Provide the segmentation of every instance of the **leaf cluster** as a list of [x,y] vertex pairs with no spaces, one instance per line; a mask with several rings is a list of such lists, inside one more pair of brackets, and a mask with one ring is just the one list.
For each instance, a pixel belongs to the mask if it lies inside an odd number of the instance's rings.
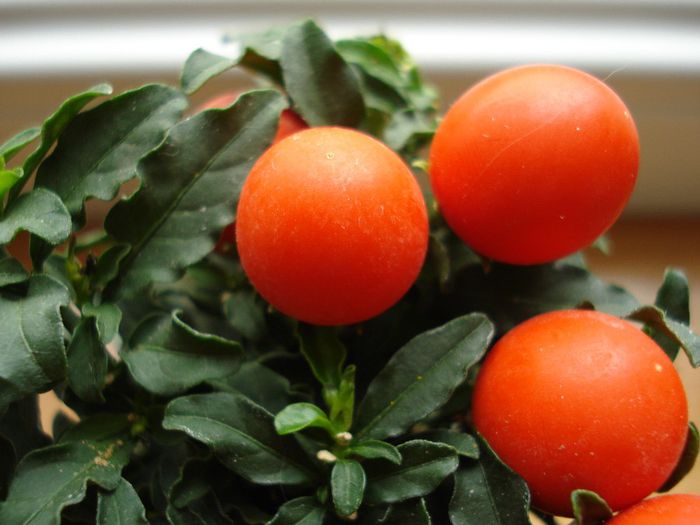
[[[470,426],[469,402],[474,376],[491,343],[512,326],[536,314],[560,308],[595,308],[639,321],[673,359],[681,348],[695,366],[700,365],[700,339],[688,329],[688,284],[680,271],[668,271],[654,306],[641,306],[626,290],[604,283],[588,272],[580,255],[540,267],[510,267],[481,260],[449,232],[437,213],[432,213],[429,254],[419,280],[401,301],[384,314],[357,326],[322,328],[301,324],[271,309],[254,291],[235,256],[213,250],[223,228],[234,221],[239,192],[249,170],[273,139],[281,110],[290,107],[311,125],[352,126],[380,138],[410,162],[421,159],[437,124],[437,95],[399,44],[384,36],[333,41],[313,21],[230,40],[235,52],[225,57],[197,49],[186,62],[179,87],[151,84],[111,96],[111,87],[101,84],[69,98],[40,126],[17,134],[0,147],[0,524],[334,524],[530,524],[530,495],[524,482],[507,468]],[[247,70],[263,87],[242,94],[231,106],[185,116],[190,95],[212,78],[232,68]],[[595,523],[610,516],[597,495],[578,491],[572,495],[579,523]],[[56,414],[49,437],[39,425],[37,395],[52,390],[72,412]],[[669,488],[693,466],[698,449],[697,429],[691,426],[684,458],[665,488]],[[86,229],[86,203],[95,199],[111,203],[101,230]],[[22,231],[31,238],[28,253],[19,253],[11,241]]]

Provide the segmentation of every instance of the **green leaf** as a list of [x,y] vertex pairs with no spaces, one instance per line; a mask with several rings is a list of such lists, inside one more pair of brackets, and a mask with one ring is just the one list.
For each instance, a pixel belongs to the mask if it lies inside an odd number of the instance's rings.
[[0,247],[0,288],[6,286],[24,282],[30,277],[20,262],[13,257],[7,254]]
[[269,521],[267,525],[323,525],[324,519],[326,515],[326,510],[314,497],[301,497],[289,501],[283,504],[279,509],[276,515]]
[[14,201],[10,203],[0,221],[0,244],[8,244],[19,231],[28,231],[53,245],[59,244],[67,239],[71,232],[71,220],[68,211],[58,196],[48,190],[40,188],[22,195]]
[[241,393],[270,412],[277,413],[291,403],[293,399],[289,379],[256,361],[247,361],[242,364],[237,372],[224,377],[214,378],[207,378],[207,383],[211,385],[218,390],[235,393]]
[[146,518],[145,509],[138,495],[131,484],[123,478],[119,482],[116,489],[111,492],[100,491],[98,496],[96,525],[148,525],[148,521]]
[[344,371],[341,377],[340,384],[337,389],[333,388],[324,388],[324,398],[330,410],[330,419],[336,429],[342,432],[349,430],[352,424],[353,420],[355,397],[355,379],[356,369],[355,365],[349,365]]
[[358,65],[367,74],[395,89],[404,85],[404,80],[400,71],[397,65],[389,54],[378,46],[371,42],[365,39],[358,38],[356,39],[348,39],[337,41],[335,45],[338,51],[347,62]]
[[314,474],[307,465],[306,460],[293,437],[277,435],[271,414],[242,395],[219,392],[177,398],[167,405],[163,426],[170,430],[180,430],[210,447],[224,465],[250,481],[259,484],[269,485],[273,484],[294,485],[310,483],[314,480]]
[[214,54],[203,49],[199,48],[190,54],[185,63],[180,79],[180,84],[183,91],[189,95],[191,95],[199,89],[210,79],[232,68],[237,64],[237,60]]
[[331,492],[335,509],[337,514],[342,517],[348,517],[358,510],[362,503],[366,482],[366,476],[363,467],[359,462],[352,460],[345,460],[341,459],[334,464],[331,476]]
[[81,93],[75,95],[65,100],[57,110],[41,125],[41,141],[39,145],[25,160],[23,166],[23,179],[12,188],[11,199],[17,198],[24,185],[66,127],[81,110],[88,103],[100,96],[111,95],[112,87],[107,84],[99,84]]
[[83,305],[82,310],[83,316],[96,318],[98,332],[101,340],[104,345],[108,344],[116,337],[121,319],[122,314],[120,309],[116,305],[108,303],[103,303],[99,305],[95,305],[88,303]]
[[371,383],[359,407],[355,425],[357,437],[381,439],[397,435],[444,404],[453,392],[464,380],[468,371],[484,354],[493,334],[493,326],[486,317],[480,314],[470,314],[451,321],[439,327],[416,336],[393,355],[386,366]]
[[20,459],[32,450],[49,445],[52,440],[42,431],[39,409],[38,396],[29,396],[10,404],[5,413],[0,420],[0,435],[7,439],[13,447],[17,459]]
[[366,502],[370,504],[387,503],[394,503],[428,495],[438,487],[444,479],[456,470],[459,463],[457,454],[453,447],[447,445],[421,440],[413,440],[399,445],[398,449],[403,459],[400,465],[375,464],[367,464],[367,472],[368,482],[365,496]]
[[232,326],[245,337],[252,341],[257,341],[261,339],[265,336],[265,306],[256,293],[248,290],[239,290],[232,293],[223,303],[224,315]]
[[384,459],[396,465],[400,465],[402,461],[402,457],[397,447],[382,441],[369,439],[355,444],[351,444],[348,450],[350,454],[359,456],[368,459]]
[[[21,179],[23,173],[22,168],[17,168],[10,170],[4,169],[2,162],[0,162],[0,198],[1,200],[7,192],[17,181]],[[0,161],[3,159],[0,156]]]
[[667,492],[674,488],[685,476],[691,472],[697,460],[700,449],[700,436],[696,426],[692,421],[689,424],[688,434],[684,448],[680,458],[676,466],[666,482],[656,492]]
[[35,186],[50,189],[60,197],[73,217],[82,216],[85,200],[95,198],[106,201],[113,199],[121,185],[136,175],[136,167],[140,158],[161,143],[166,133],[180,118],[188,103],[180,91],[164,85],[150,84],[121,94],[75,117],[64,130],[53,152],[44,161],[38,169]]
[[479,459],[480,453],[478,443],[474,437],[468,434],[461,432],[455,432],[443,429],[436,429],[417,434],[416,437],[453,446],[460,456],[471,459]]
[[119,266],[131,250],[130,244],[116,244],[105,251],[99,258],[94,273],[91,277],[91,282],[94,289],[101,291],[119,275]]
[[500,461],[487,444],[479,439],[481,451],[479,461],[465,461],[454,476],[454,490],[449,505],[449,514],[452,525],[479,525],[483,524],[506,525],[529,525],[528,510],[530,502],[530,494],[524,481]]
[[259,32],[235,37],[231,39],[238,42],[241,48],[241,54],[239,58],[239,64],[244,67],[252,71],[266,76],[279,85],[283,85],[282,76],[282,72],[279,64],[282,48],[282,40],[287,30],[287,27],[278,27]]
[[[654,306],[646,306],[637,309],[627,314],[626,317],[638,321],[642,322],[653,329],[656,334],[663,334],[669,342],[673,342],[672,346],[661,347],[668,352],[670,348],[676,348],[681,347],[685,352],[692,366],[696,368],[700,366],[700,337],[691,331],[687,325],[669,318],[658,308]],[[676,352],[671,351],[670,358],[673,359]]]
[[417,498],[398,503],[391,506],[389,514],[385,519],[381,521],[381,525],[431,525],[432,521],[428,512],[424,498]]
[[120,276],[104,291],[107,299],[119,299],[137,295],[145,287],[155,282],[170,282],[176,280],[187,266],[203,258],[214,248],[213,232],[219,231],[233,220],[233,213],[243,183],[251,166],[272,140],[284,102],[279,93],[267,90],[244,93],[230,108],[202,112],[173,127],[162,145],[141,160],[137,169],[143,182],[139,191],[130,199],[122,201],[112,208],[106,219],[105,228],[117,241],[132,245],[132,250],[119,262]]
[[105,420],[84,422],[66,433],[59,444],[36,450],[27,455],[18,465],[16,474],[9,489],[8,497],[0,509],[0,523],[59,525],[61,512],[64,507],[75,504],[83,500],[89,481],[106,490],[116,490],[121,480],[121,470],[128,462],[131,450],[131,445],[125,432],[129,428],[126,418],[119,419],[117,426],[114,416],[108,416],[109,425],[103,426]]
[[286,407],[274,417],[274,422],[275,428],[278,434],[283,435],[294,433],[309,427],[320,428],[325,429],[332,437],[335,433],[333,426],[331,422],[323,411],[315,405],[308,403],[296,403]]
[[355,73],[338,52],[329,38],[313,21],[308,20],[300,24],[290,27],[284,35],[280,59],[285,89],[293,102],[294,108],[307,123],[312,126],[334,125],[354,127],[363,119],[365,111],[363,99]]
[[310,366],[314,375],[321,384],[328,387],[336,388],[340,385],[343,367],[347,354],[347,350],[338,337],[336,328],[313,326],[299,323],[296,333],[300,343],[300,351]]
[[83,317],[76,328],[67,350],[67,378],[69,386],[81,400],[91,403],[104,403],[105,399],[102,393],[104,388],[108,369],[108,356],[97,327],[97,321],[95,317]]
[[9,139],[0,146],[0,157],[5,161],[9,160],[21,150],[35,140],[41,133],[41,128],[37,127],[33,127],[21,132]]
[[28,280],[25,294],[18,294],[7,289],[0,290],[0,317],[3,327],[0,333],[0,413],[7,404],[30,394],[48,390],[56,382],[64,377],[66,365],[66,358],[63,340],[63,328],[59,308],[68,304],[69,298],[67,289],[52,278],[41,275],[34,275]]
[[[663,283],[657,293],[655,302],[655,306],[661,310],[667,318],[672,319],[685,325],[689,325],[690,321],[690,313],[689,309],[690,299],[690,293],[687,279],[683,272],[677,269],[670,268],[666,270]],[[668,336],[663,332],[648,325],[644,328],[649,334],[664,350],[671,359],[675,359],[679,350],[679,346],[673,337]]]
[[574,490],[571,495],[572,504],[576,525],[601,525],[613,517],[613,512],[605,501],[599,495],[594,492],[586,490]]
[[148,391],[164,396],[170,396],[182,393],[203,381],[232,374],[240,367],[243,351],[242,347],[236,342],[213,335],[198,332],[183,322],[176,312],[170,315],[159,315],[147,317],[138,327],[131,338],[128,348],[122,350],[121,355],[135,381]]

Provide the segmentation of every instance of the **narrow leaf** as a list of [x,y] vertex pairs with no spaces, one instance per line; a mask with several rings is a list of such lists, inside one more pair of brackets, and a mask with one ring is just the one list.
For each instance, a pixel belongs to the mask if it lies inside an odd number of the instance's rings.
[[691,472],[697,460],[700,449],[700,436],[697,428],[695,424],[690,422],[685,446],[680,458],[674,470],[671,474],[668,480],[656,492],[667,492],[674,488],[685,476]]
[[8,161],[21,150],[35,140],[41,133],[41,128],[37,127],[33,127],[23,131],[12,137],[2,144],[0,146],[0,158],[4,159],[4,161]]
[[397,447],[382,441],[370,439],[351,445],[349,449],[349,453],[368,459],[384,459],[396,465],[400,465],[402,461],[402,457]]
[[180,82],[183,91],[189,95],[191,95],[204,85],[208,80],[230,69],[236,65],[237,60],[223,57],[199,48],[190,54],[186,61],[181,75]]
[[202,112],[173,127],[161,146],[141,160],[138,170],[143,183],[140,190],[131,198],[116,205],[106,217],[105,228],[117,241],[131,245],[131,251],[120,261],[118,278],[105,292],[107,298],[124,298],[135,295],[152,282],[170,282],[176,280],[186,267],[207,255],[214,246],[213,232],[219,231],[233,220],[233,213],[243,183],[252,164],[271,142],[284,102],[279,93],[267,90],[244,93],[230,108]]
[[35,186],[48,188],[61,197],[71,215],[75,217],[83,214],[84,201],[94,198],[107,201],[114,198],[121,185],[136,175],[136,166],[141,157],[162,142],[167,131],[178,121],[187,105],[187,101],[181,92],[165,85],[151,84],[121,94],[75,117],[62,133],[54,150],[38,169]]
[[187,391],[190,388],[208,379],[213,379],[234,373],[240,367],[243,351],[238,343],[214,335],[201,333],[188,326],[179,318],[177,312],[170,315],[160,315],[148,317],[135,331],[127,347],[121,353],[134,380],[149,391],[162,396],[170,396]]
[[98,97],[112,94],[112,87],[107,84],[99,84],[81,93],[72,96],[63,102],[57,110],[41,125],[41,140],[39,145],[25,160],[23,166],[23,179],[13,187],[11,194],[12,199],[16,198],[21,191],[26,181],[32,174],[66,127],[86,104]]
[[22,173],[22,168],[17,168],[10,170],[4,169],[0,161],[0,199],[2,199],[7,192],[17,181],[21,179]]
[[3,327],[0,331],[0,412],[9,403],[30,394],[48,390],[56,382],[64,377],[66,365],[66,358],[63,340],[63,327],[59,311],[61,307],[67,305],[69,300],[68,292],[65,287],[50,277],[38,275],[28,279],[26,293],[17,294],[5,289],[0,290],[0,317]]
[[342,374],[342,370],[348,351],[339,339],[334,327],[322,327],[299,324],[298,329],[298,336],[301,352],[310,366],[314,375],[322,385],[335,388],[339,386]]
[[478,443],[474,437],[468,434],[461,432],[455,432],[443,429],[436,429],[417,434],[416,437],[453,446],[460,456],[471,459],[478,459],[480,454]]
[[613,517],[613,512],[605,501],[599,495],[594,492],[586,490],[576,490],[571,495],[572,504],[576,525],[601,525]]
[[470,314],[451,321],[442,326],[418,335],[394,354],[388,363],[368,387],[367,394],[360,404],[355,425],[358,437],[379,439],[397,435],[444,404],[453,392],[464,380],[468,371],[483,355],[493,335],[493,327],[486,317],[480,314]]
[[[664,280],[656,295],[655,306],[661,310],[666,317],[685,325],[690,325],[690,293],[687,279],[683,272],[677,269],[667,269],[664,276]],[[662,330],[656,329],[652,326],[646,325],[645,330],[664,350],[671,359],[675,359],[680,347],[674,337],[670,337]]]
[[403,458],[400,465],[387,465],[367,464],[367,471],[368,483],[365,497],[368,504],[389,503],[394,503],[428,495],[438,487],[443,480],[457,469],[459,463],[457,454],[453,447],[445,445],[422,440],[413,440],[400,445],[398,449]]
[[108,368],[108,357],[103,343],[100,338],[96,318],[92,317],[83,317],[74,332],[67,350],[67,377],[69,386],[78,397],[84,401],[91,403],[101,403],[105,401],[102,391],[104,387]]
[[313,21],[308,20],[300,24],[290,27],[284,35],[280,60],[285,88],[294,104],[294,108],[310,126],[336,125],[354,127],[363,119],[365,110],[362,96],[355,73],[338,52],[329,38]]
[[43,239],[50,244],[56,245],[66,240],[71,232],[71,220],[68,211],[58,196],[48,190],[40,188],[22,195],[9,205],[0,221],[0,244],[8,244],[19,231],[28,231]]
[[331,475],[331,492],[335,509],[337,514],[342,517],[348,517],[358,510],[362,503],[366,482],[366,476],[363,468],[357,461],[351,460],[338,460],[333,467]]
[[97,512],[96,521],[97,525],[148,525],[148,521],[146,518],[145,509],[138,495],[131,484],[122,478],[114,491],[110,492],[101,491],[98,495]]
[[484,441],[480,441],[481,452],[479,461],[465,461],[455,474],[453,494],[449,504],[449,514],[452,525],[479,525],[487,523],[497,525],[529,525],[528,510],[530,502],[530,495],[525,482],[500,461]]
[[280,507],[276,515],[269,521],[267,525],[323,525],[326,514],[325,508],[313,497],[301,497],[285,503]]
[[275,416],[274,422],[275,428],[278,434],[283,435],[290,434],[310,427],[321,428],[327,431],[332,435],[335,433],[332,425],[326,414],[317,406],[310,403],[296,403],[286,407]]
[[310,483],[315,477],[306,464],[306,460],[294,439],[290,437],[277,435],[271,414],[242,395],[220,392],[176,398],[167,406],[163,425],[166,429],[183,431],[193,438],[209,446],[212,450],[227,467],[252,482],[267,485],[274,484],[293,485]]

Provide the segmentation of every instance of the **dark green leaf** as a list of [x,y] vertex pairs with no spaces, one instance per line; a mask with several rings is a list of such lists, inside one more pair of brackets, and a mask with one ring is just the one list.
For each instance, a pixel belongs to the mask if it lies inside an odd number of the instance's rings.
[[296,403],[286,407],[274,417],[274,422],[275,428],[278,434],[283,435],[294,433],[309,427],[320,428],[327,430],[329,434],[334,435],[334,429],[331,422],[323,411],[315,405],[308,403]]
[[8,255],[0,248],[0,288],[9,285],[20,283],[26,281],[29,277],[26,271],[20,262],[12,256]]
[[207,382],[218,390],[242,394],[272,413],[277,413],[293,401],[290,384],[286,377],[255,361],[249,361],[243,363],[238,371],[228,376],[217,378],[208,378]]
[[388,443],[382,441],[369,439],[355,444],[353,443],[349,448],[349,453],[368,459],[384,459],[399,466],[402,461],[402,456],[398,449],[394,446]]
[[355,424],[358,437],[381,439],[397,435],[438,408],[448,400],[451,394],[464,380],[468,371],[483,355],[493,335],[493,326],[486,317],[480,314],[470,314],[451,321],[442,326],[419,335],[395,353],[386,366],[371,383],[359,407]]
[[309,483],[314,479],[314,475],[307,465],[305,457],[292,437],[277,435],[271,414],[242,395],[220,392],[211,394],[195,395],[175,399],[167,407],[163,425],[166,429],[183,431],[195,439],[208,445],[228,468],[254,483],[292,485]]
[[[111,424],[107,429],[99,424],[87,423],[84,428],[77,428],[68,438],[64,437],[59,444],[31,452],[19,463],[6,500],[0,509],[0,523],[15,524],[36,524],[59,525],[61,512],[64,507],[80,502],[84,499],[88,481],[106,490],[115,490],[120,482],[122,469],[129,460],[131,445],[122,427],[122,433],[115,433],[114,417],[110,417]],[[120,422],[124,428],[125,419]]]
[[586,490],[577,490],[571,493],[571,498],[576,525],[601,525],[610,519],[613,515],[612,511],[605,501],[600,496],[594,492]]
[[341,460],[336,461],[331,474],[331,492],[335,509],[337,514],[342,517],[348,517],[358,510],[362,503],[366,482],[366,476],[363,467],[359,462],[352,460]]
[[120,310],[116,305],[108,303],[103,303],[99,305],[88,304],[83,305],[82,312],[84,317],[95,317],[101,342],[105,345],[111,342],[117,334],[122,314]]
[[237,60],[217,55],[200,48],[191,53],[187,59],[181,74],[180,83],[183,91],[189,95],[195,92],[205,84],[210,79],[230,69],[236,65]]
[[239,290],[232,293],[225,301],[223,305],[225,315],[231,325],[246,338],[253,341],[257,341],[264,337],[265,333],[265,306],[256,293],[248,290]]
[[[690,294],[687,279],[683,272],[677,269],[667,269],[664,276],[664,281],[657,294],[655,302],[655,306],[661,310],[667,318],[671,319],[685,325],[689,325],[690,319],[689,302],[690,304]],[[674,337],[670,337],[661,330],[656,329],[652,326],[647,325],[645,329],[650,336],[661,346],[671,359],[675,359],[679,350],[679,346]]]
[[392,505],[389,514],[386,519],[380,521],[381,525],[431,525],[432,521],[428,512],[424,499],[420,498],[409,500]]
[[82,216],[84,203],[87,199],[94,198],[105,200],[112,200],[122,184],[136,175],[136,166],[141,157],[162,142],[166,133],[179,119],[188,103],[182,93],[168,86],[152,84],[119,95],[75,117],[65,129],[58,141],[56,148],[38,169],[35,186],[48,188],[60,197],[73,217]]
[[404,443],[398,447],[403,459],[400,465],[374,464],[367,464],[368,483],[365,498],[369,504],[386,503],[393,503],[427,495],[437,488],[444,479],[458,468],[458,457],[453,447],[447,445],[421,440],[414,440]]
[[373,43],[364,39],[349,39],[337,41],[335,45],[338,51],[347,62],[360,66],[362,70],[373,77],[398,90],[404,83],[401,72],[393,59],[382,49]]
[[310,126],[336,125],[354,127],[363,119],[365,110],[359,84],[354,72],[337,51],[326,34],[313,21],[306,21],[288,29],[283,38],[280,62],[283,74],[285,88],[293,102],[294,108]]
[[184,392],[203,381],[232,374],[240,367],[243,351],[242,347],[235,341],[230,341],[214,335],[200,333],[186,324],[179,318],[177,312],[170,315],[160,315],[148,317],[135,331],[127,347],[121,353],[134,380],[149,391],[162,396],[169,396]]
[[66,127],[86,104],[100,96],[111,95],[112,87],[107,84],[100,84],[73,96],[64,101],[58,109],[41,125],[41,141],[39,145],[25,160],[23,166],[23,179],[12,188],[11,198],[15,199],[22,189],[26,181],[32,174]]
[[[14,472],[15,465],[17,460],[14,448],[11,442],[0,434],[0,500],[3,500],[6,496],[7,488]],[[0,507],[3,505],[0,502]]]
[[668,480],[656,492],[667,492],[676,486],[687,474],[691,472],[696,462],[700,449],[700,436],[697,428],[695,424],[690,421],[688,434],[684,449],[678,462],[674,470],[671,474]]
[[92,286],[97,290],[102,290],[119,275],[119,266],[122,260],[127,256],[131,249],[130,245],[126,244],[117,244],[106,250],[99,258],[94,273],[91,277]]
[[101,403],[105,401],[102,391],[104,387],[108,368],[108,357],[103,343],[100,338],[96,318],[92,317],[83,317],[74,332],[67,350],[67,377],[69,386],[78,397],[84,401],[92,403]]
[[530,502],[530,495],[525,482],[500,461],[486,443],[480,440],[480,457],[478,461],[465,461],[454,476],[454,490],[449,505],[449,514],[452,525],[480,525],[484,524],[505,525],[529,525],[528,510]]
[[21,132],[9,139],[0,146],[0,157],[6,161],[10,160],[18,152],[39,137],[41,133],[41,128],[37,127],[33,127]]
[[443,429],[436,429],[420,433],[416,437],[428,440],[447,444],[454,447],[459,455],[471,459],[478,459],[480,454],[477,440],[471,435],[461,432],[455,432]]
[[[653,329],[655,333],[663,334],[668,340],[673,343],[673,347],[663,347],[667,352],[669,348],[676,348],[681,347],[685,352],[689,360],[693,367],[700,367],[700,337],[693,333],[687,325],[669,318],[658,308],[654,306],[644,306],[627,314],[627,318],[642,322]],[[670,359],[675,358],[675,352],[671,352]]]
[[301,352],[309,364],[315,376],[322,385],[337,388],[341,382],[342,370],[347,354],[346,348],[338,338],[337,331],[332,327],[323,327],[300,324],[298,328],[298,336]]
[[10,203],[0,221],[0,244],[8,244],[19,231],[28,231],[43,239],[50,244],[56,245],[66,240],[71,232],[71,220],[68,211],[58,196],[48,190],[40,188],[22,195],[14,201]]
[[61,306],[67,305],[69,300],[68,292],[63,285],[44,275],[35,275],[28,280],[26,293],[18,295],[6,289],[0,290],[0,317],[3,327],[0,333],[0,412],[9,403],[30,394],[47,390],[56,382],[65,376],[66,358],[63,340],[63,327],[59,311]]
[[282,48],[282,40],[286,31],[286,27],[279,27],[256,33],[236,37],[232,39],[236,41],[241,45],[241,54],[239,60],[240,65],[252,71],[266,76],[279,85],[283,85],[282,74],[279,62]]
[[385,143],[394,150],[400,151],[410,145],[411,141],[416,140],[422,141],[420,145],[427,142],[435,132],[437,125],[435,119],[429,117],[413,109],[408,109],[403,111],[393,113],[385,131],[383,137]]
[[233,220],[233,214],[243,182],[253,163],[272,140],[284,102],[279,93],[267,90],[244,93],[230,108],[202,112],[173,127],[162,145],[142,159],[137,169],[143,182],[140,190],[130,199],[122,201],[111,210],[106,219],[105,228],[118,241],[132,245],[132,249],[120,262],[120,275],[105,292],[107,298],[124,298],[137,295],[145,287],[155,282],[171,282],[178,278],[186,266],[198,261],[210,252],[214,246],[212,232],[219,231]]
[[148,525],[143,504],[133,487],[129,482],[122,478],[114,491],[110,492],[101,491],[98,496],[97,512],[96,521],[97,525]]
[[326,510],[314,497],[301,497],[287,502],[280,507],[277,513],[267,525],[323,525],[324,519],[326,514]]

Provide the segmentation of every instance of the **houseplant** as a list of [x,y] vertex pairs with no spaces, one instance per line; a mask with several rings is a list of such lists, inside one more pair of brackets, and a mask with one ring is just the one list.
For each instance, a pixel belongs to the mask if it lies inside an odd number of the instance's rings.
[[[528,523],[531,517],[529,486],[505,465],[473,429],[469,403],[480,363],[492,343],[516,325],[540,313],[571,308],[595,309],[639,322],[672,359],[683,349],[695,367],[700,363],[700,342],[688,328],[687,282],[678,270],[666,273],[655,305],[642,306],[624,289],[602,282],[589,272],[580,253],[546,264],[515,266],[482,259],[450,231],[424,183],[430,230],[426,260],[413,287],[385,313],[348,325],[328,327],[305,324],[275,310],[252,288],[229,237],[228,249],[215,249],[223,230],[234,221],[240,191],[252,166],[274,140],[280,113],[289,105],[310,127],[333,125],[360,129],[389,146],[425,180],[425,153],[438,125],[437,96],[398,43],[381,36],[332,42],[315,23],[309,21],[240,39],[240,54],[228,58],[197,49],[186,62],[179,87],[150,84],[112,97],[109,85],[98,85],[65,101],[39,128],[24,131],[0,146],[1,244],[8,244],[19,230],[31,232],[31,273],[3,249],[0,261],[0,482],[2,523],[346,523]],[[237,66],[268,86],[242,94],[233,105],[184,117],[190,95],[213,77]],[[51,439],[38,428],[36,394],[52,389],[81,419],[56,415]],[[602,498],[587,489],[573,492],[571,513],[579,524],[602,522],[612,514]],[[114,203],[99,231],[84,231],[86,200],[111,201],[132,178],[140,183],[130,196]],[[684,451],[663,489],[669,488],[692,467],[697,451],[698,435],[691,423]],[[12,164],[14,155],[33,144],[22,164]]]

